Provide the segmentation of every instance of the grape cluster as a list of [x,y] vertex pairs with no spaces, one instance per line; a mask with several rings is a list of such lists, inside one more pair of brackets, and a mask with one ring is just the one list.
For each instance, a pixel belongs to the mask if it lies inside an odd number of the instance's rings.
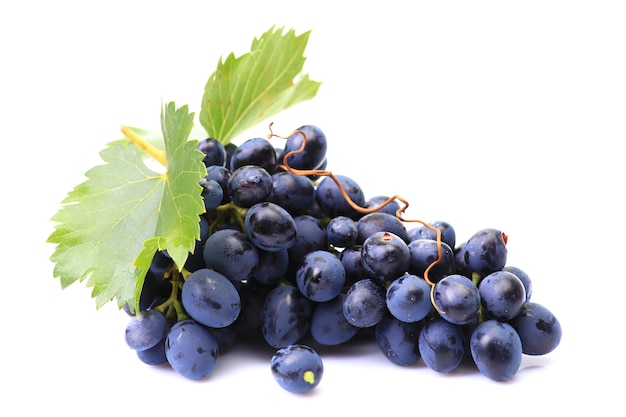
[[358,337],[376,343],[387,359],[401,367],[421,361],[435,372],[450,372],[469,359],[483,375],[498,382],[511,379],[519,368],[523,355],[544,355],[558,347],[562,332],[559,321],[546,307],[531,301],[532,285],[530,277],[522,269],[507,265],[507,236],[498,229],[484,228],[460,243],[451,224],[444,221],[423,222],[403,219],[402,198],[383,196],[366,197],[360,185],[350,177],[325,172],[327,143],[325,134],[315,125],[304,125],[288,137],[281,148],[267,138],[252,138],[235,147],[210,138],[200,141],[197,148],[203,152],[208,175],[200,181],[206,212],[200,219],[200,239],[180,272],[165,251],[156,253],[144,282],[139,311],[131,316],[125,339],[141,361],[151,365],[169,364],[177,373],[194,380],[206,379],[214,370],[218,359],[239,340],[256,340],[275,350],[270,366],[279,385],[292,392],[305,392],[317,386],[323,373],[322,361],[312,346],[338,346]]

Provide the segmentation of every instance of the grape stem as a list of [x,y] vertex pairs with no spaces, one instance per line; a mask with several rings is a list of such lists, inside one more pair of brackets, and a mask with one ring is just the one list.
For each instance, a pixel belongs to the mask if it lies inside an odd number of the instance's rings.
[[129,127],[123,125],[121,128],[122,133],[127,139],[141,150],[147,154],[165,167],[167,166],[166,155],[165,151],[158,148],[149,143],[144,139],[142,138]]
[[166,318],[177,321],[183,320],[187,318],[187,316],[184,311],[178,298],[178,294],[182,286],[181,273],[174,268],[172,271],[171,278],[172,290],[168,299],[154,309],[157,310],[164,314]]
[[421,220],[413,219],[405,219],[403,215],[409,205],[408,201],[398,195],[394,195],[378,205],[373,207],[361,207],[352,200],[345,190],[336,176],[330,171],[318,169],[297,169],[290,167],[288,161],[289,157],[303,152],[306,146],[306,135],[303,131],[298,129],[292,132],[289,136],[285,137],[274,134],[271,128],[274,123],[270,123],[268,139],[275,137],[283,139],[287,139],[292,136],[298,134],[302,136],[302,143],[299,149],[291,151],[284,155],[283,162],[279,167],[295,175],[306,176],[310,176],[329,177],[337,186],[343,197],[350,206],[357,211],[364,214],[368,214],[377,211],[386,206],[395,200],[401,201],[402,205],[396,212],[396,217],[403,222],[417,222],[428,228],[436,233],[437,251],[438,257],[426,268],[423,279],[428,283],[431,288],[430,295],[432,306],[440,313],[444,313],[436,305],[434,299],[434,292],[435,284],[429,278],[429,271],[443,260],[441,240],[441,230]]

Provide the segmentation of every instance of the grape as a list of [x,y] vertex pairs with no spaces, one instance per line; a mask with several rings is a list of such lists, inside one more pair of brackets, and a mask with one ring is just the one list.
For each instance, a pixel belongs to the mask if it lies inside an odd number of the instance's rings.
[[231,201],[231,199],[228,193],[228,183],[231,176],[231,171],[224,166],[216,165],[212,165],[207,167],[207,174],[204,178],[208,180],[213,180],[217,182],[222,189],[222,199],[221,204],[225,204]]
[[478,231],[468,239],[465,245],[464,252],[465,263],[470,271],[478,273],[484,276],[496,271],[500,270],[505,266],[507,258],[506,235],[499,230],[491,228],[487,228]]
[[358,235],[357,223],[352,219],[346,216],[338,216],[331,219],[326,227],[328,243],[336,247],[343,248],[356,244]]
[[407,274],[391,282],[386,291],[386,304],[389,311],[393,316],[399,320],[406,322],[416,322],[425,318],[433,309],[430,297],[430,285],[423,279],[415,275]]
[[[415,239],[408,244],[409,254],[410,254],[408,272],[424,277],[426,271],[430,266],[434,262],[439,258],[439,252],[436,240],[426,239]],[[428,271],[428,280],[431,282],[438,282],[442,277],[454,273],[454,254],[452,249],[445,242],[440,242],[442,259]]]
[[242,308],[237,323],[238,323],[237,330],[239,336],[245,336],[249,338],[261,337],[261,329],[263,322],[263,316],[262,314],[267,294],[276,286],[263,284],[253,279],[243,282],[239,290]]
[[544,355],[553,351],[560,343],[562,335],[562,331],[561,324],[551,311],[542,305],[534,302],[526,302],[518,315],[508,322],[518,332],[522,345],[522,353],[529,355]]
[[210,327],[208,328],[217,340],[218,344],[218,351],[220,355],[221,355],[229,351],[234,345],[237,339],[239,327],[239,321],[237,320],[231,324],[223,327]]
[[426,322],[420,332],[419,337],[418,344],[421,357],[426,365],[431,369],[437,372],[447,373],[457,368],[461,362],[465,354],[465,335],[461,326],[452,323],[439,317],[440,318],[434,318]]
[[233,203],[241,207],[248,208],[267,199],[271,192],[272,188],[272,177],[264,168],[253,165],[244,165],[233,171],[228,181],[227,188],[227,192]]
[[290,172],[283,171],[272,174],[272,188],[268,200],[277,204],[294,216],[303,214],[311,207],[315,200],[315,187],[312,181],[307,177],[296,175]]
[[363,328],[375,326],[383,317],[387,313],[385,300],[386,292],[385,287],[379,282],[367,278],[355,282],[349,289],[344,300],[343,307],[343,313],[348,322],[356,327]]
[[328,246],[326,230],[318,218],[308,215],[301,215],[294,218],[296,225],[296,239],[293,245],[288,249],[289,259],[289,268],[294,274],[301,262],[304,256],[308,253],[315,250],[327,250]]
[[462,275],[469,277],[472,277],[472,273],[466,263],[465,256],[465,250],[466,242],[462,242],[461,244],[454,249],[454,273]]
[[320,344],[325,345],[339,345],[353,338],[357,333],[359,329],[348,322],[343,313],[343,306],[346,295],[341,293],[329,301],[316,303],[312,316],[310,326],[310,333],[314,340]]
[[348,288],[355,282],[361,279],[370,277],[368,271],[363,267],[362,260],[362,245],[353,245],[340,252],[339,257],[344,267],[346,274],[346,282],[344,287]]
[[270,363],[272,375],[280,386],[287,391],[294,393],[305,393],[310,391],[319,385],[324,372],[323,362],[319,355],[315,350],[308,346],[300,344],[294,344],[277,349],[272,357]]
[[520,366],[522,358],[522,345],[519,335],[511,325],[507,323],[500,322],[494,319],[490,319],[481,323],[475,328],[471,334],[470,343],[470,349],[473,360],[480,372],[484,375],[493,380],[502,382],[510,380],[517,372]]
[[362,246],[362,262],[364,267],[369,273],[373,277],[383,282],[392,280],[398,278],[406,272],[409,266],[410,256],[408,247],[404,240],[392,233],[388,232],[376,232],[367,238]]
[[244,281],[251,277],[259,261],[259,256],[257,248],[251,243],[246,235],[241,231],[230,229],[224,229],[215,232],[207,239],[203,251],[203,255],[207,268],[213,269],[224,275],[232,281]]
[[161,341],[165,334],[167,329],[167,322],[165,316],[157,310],[147,310],[141,312],[130,318],[125,331],[125,341],[130,348],[136,351],[142,351],[151,348]]
[[[347,216],[354,219],[361,217],[360,213],[350,205],[342,194],[339,187],[331,177],[325,177],[318,183],[316,194],[316,200],[321,210],[330,217],[335,217],[341,215]],[[365,203],[365,199],[363,191],[359,185],[352,179],[343,175],[335,175],[336,180],[342,187],[350,199],[358,206],[363,207]]]
[[312,301],[321,302],[328,301],[337,296],[343,288],[345,281],[345,270],[341,262],[336,255],[330,252],[322,250],[317,250],[308,253],[303,259],[300,267],[296,273],[296,280],[297,286],[301,293]]
[[276,251],[269,251],[258,249],[258,263],[253,271],[252,275],[255,280],[263,284],[270,285],[278,284],[287,272],[289,264],[289,257],[287,249]]
[[433,297],[437,310],[442,317],[452,323],[457,324],[467,324],[474,320],[478,315],[481,303],[480,296],[478,289],[470,279],[461,275],[453,274],[444,277],[435,284]]
[[284,209],[275,203],[264,201],[253,205],[247,212],[244,221],[244,227],[250,241],[258,248],[267,251],[280,251],[285,250],[292,246],[296,239],[296,223],[292,216]]
[[420,355],[418,347],[418,338],[423,322],[407,322],[399,320],[392,316],[386,316],[375,326],[375,338],[377,344],[387,359],[396,365],[405,366],[413,364],[420,359]]
[[479,290],[482,306],[489,317],[504,321],[508,320],[516,316],[521,310],[526,300],[526,296],[525,289],[520,279],[512,273],[507,271],[496,271],[486,276],[479,284]]
[[165,343],[166,337],[164,336],[157,344],[150,348],[140,351],[136,351],[137,357],[144,363],[149,365],[156,366],[161,365],[167,363],[167,358],[165,352]]
[[409,238],[407,230],[404,224],[394,215],[379,211],[367,214],[366,214],[357,221],[357,227],[358,235],[356,243],[362,244],[368,237],[377,232],[390,232],[401,238],[404,242],[409,243]]
[[[380,207],[376,212],[382,212],[387,213],[391,215],[396,216],[398,210],[401,208],[399,203],[395,200],[389,202],[384,206]],[[380,195],[381,196],[376,196],[369,198],[366,202],[364,207],[370,209],[374,207],[378,207],[382,204],[387,202],[389,199],[389,197]]]
[[203,163],[207,166],[225,166],[227,155],[226,149],[222,143],[218,140],[214,138],[206,138],[199,141],[197,147],[198,150],[204,153]]
[[167,360],[170,365],[176,372],[185,377],[192,380],[201,380],[206,378],[212,374],[216,366],[219,350],[218,340],[208,329],[190,318],[178,322],[173,325],[169,331],[165,343],[165,352]]
[[207,176],[200,180],[200,184],[202,187],[202,196],[205,208],[207,212],[214,210],[222,203],[224,191],[221,186],[217,181],[210,178]]
[[186,278],[183,285],[181,295],[181,300],[184,308],[191,317],[198,322],[206,326],[217,328],[225,327],[233,323],[237,318],[240,312],[241,306],[239,293],[230,280],[215,270],[205,268],[195,271]]
[[[440,230],[441,240],[442,242],[447,244],[450,248],[454,248],[456,244],[456,233],[454,228],[447,222],[438,220],[439,221],[430,222],[428,225]],[[426,239],[437,240],[437,232],[423,225],[410,230],[410,240],[421,239]]]
[[246,140],[234,150],[230,158],[229,170],[234,173],[237,169],[246,165],[256,166],[262,168],[269,173],[273,173],[276,167],[276,154],[273,146],[270,141],[264,138],[259,137]]
[[297,343],[306,335],[309,330],[313,307],[313,302],[303,296],[301,292],[294,286],[288,285],[282,285],[273,289],[267,294],[262,314],[263,321],[262,328],[262,333],[267,343],[271,346],[278,348]]
[[519,267],[511,266],[505,266],[502,270],[510,272],[516,275],[522,282],[524,286],[526,295],[526,301],[530,301],[532,293],[532,282],[529,275]]
[[285,144],[284,151],[284,155],[286,159],[284,162],[292,168],[304,170],[309,170],[319,168],[326,158],[327,144],[327,140],[325,135],[319,127],[312,125],[304,125],[296,129],[303,132],[306,137],[306,142],[302,152],[289,155],[287,154],[301,149],[304,141],[303,135],[295,133],[288,138]]

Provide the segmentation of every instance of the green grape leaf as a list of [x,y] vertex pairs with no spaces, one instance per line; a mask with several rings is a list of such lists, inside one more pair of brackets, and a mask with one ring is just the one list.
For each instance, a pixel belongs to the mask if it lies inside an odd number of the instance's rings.
[[202,160],[203,154],[197,150],[197,140],[187,140],[193,126],[194,113],[189,113],[187,105],[177,109],[174,103],[169,103],[162,108],[161,123],[167,167],[165,172],[157,172],[146,165],[147,154],[126,139],[110,142],[100,155],[105,164],[94,167],[86,173],[87,180],[75,187],[62,202],[62,206],[52,220],[57,223],[47,242],[57,244],[50,259],[55,263],[54,276],[60,279],[62,289],[77,281],[86,281],[98,308],[116,298],[120,307],[127,304],[134,310],[150,262],[156,250],[167,250],[178,268],[182,268],[200,235],[199,216],[204,210],[199,181],[207,172]]
[[225,60],[220,59],[217,68],[206,83],[199,115],[199,120],[209,136],[227,144],[239,134],[281,111],[301,102],[312,98],[316,95],[321,83],[311,80],[307,74],[301,74],[305,59],[303,54],[309,39],[310,31],[297,36],[293,30],[276,29],[272,28],[252,41],[251,51],[236,58],[232,52]]

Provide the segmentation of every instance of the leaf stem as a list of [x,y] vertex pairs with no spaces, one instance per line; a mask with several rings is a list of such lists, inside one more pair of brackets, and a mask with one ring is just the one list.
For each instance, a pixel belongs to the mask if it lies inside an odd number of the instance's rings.
[[158,148],[149,143],[138,135],[132,129],[127,126],[122,125],[121,130],[125,137],[140,149],[154,159],[160,163],[165,167],[167,166],[166,157],[165,151]]

